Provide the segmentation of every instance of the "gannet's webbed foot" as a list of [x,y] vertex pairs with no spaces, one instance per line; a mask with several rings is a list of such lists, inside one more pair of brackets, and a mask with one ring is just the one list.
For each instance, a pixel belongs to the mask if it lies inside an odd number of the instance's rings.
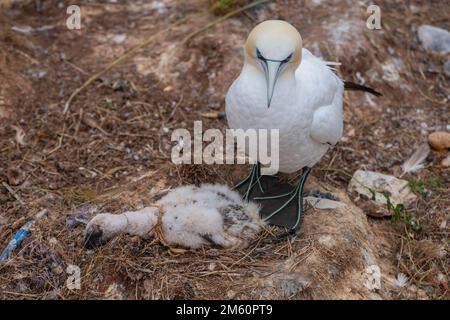
[[260,164],[259,162],[255,162],[249,175],[243,180],[237,184],[231,189],[236,190],[238,190],[242,188],[243,188],[243,194],[242,198],[247,202],[250,198],[253,189],[257,184],[262,194],[264,191],[261,185],[260,179],[261,177],[261,173]]
[[[254,200],[268,200],[268,202],[272,202],[271,207],[275,204],[279,204],[279,199],[287,198],[287,200],[278,205],[278,208],[268,213],[265,213],[263,217],[265,221],[278,225],[286,226],[290,228],[290,234],[295,235],[299,226],[300,226],[303,216],[304,211],[303,204],[303,190],[308,176],[311,170],[309,167],[304,167],[303,173],[297,186],[291,191],[277,195],[254,198]],[[295,212],[295,216],[292,218],[292,212]],[[279,214],[284,212],[287,214]]]

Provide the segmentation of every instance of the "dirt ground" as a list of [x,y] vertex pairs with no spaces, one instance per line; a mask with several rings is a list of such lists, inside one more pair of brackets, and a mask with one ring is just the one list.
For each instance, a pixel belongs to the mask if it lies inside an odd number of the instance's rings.
[[[69,30],[66,26],[68,1],[44,0],[42,10],[36,11],[35,1],[0,1],[0,179],[10,188],[2,187],[0,195],[0,248],[5,247],[16,230],[43,208],[49,209],[10,260],[0,264],[0,298],[7,299],[246,299],[359,299],[449,299],[448,221],[450,217],[450,170],[440,164],[447,152],[431,152],[424,169],[405,175],[418,198],[404,208],[422,227],[414,230],[406,221],[392,222],[390,218],[367,217],[368,207],[346,192],[351,175],[360,168],[397,176],[401,173],[400,166],[432,131],[449,130],[450,98],[449,76],[444,73],[443,65],[450,57],[425,51],[417,39],[416,27],[427,23],[450,31],[449,4],[444,1],[377,1],[382,13],[382,30],[366,29],[368,1],[340,1],[326,0],[300,1],[280,0],[260,5],[230,18],[184,41],[185,37],[215,20],[222,11],[206,9],[213,1],[80,1],[82,30]],[[158,243],[127,236],[120,237],[96,250],[83,249],[83,225],[73,224],[73,216],[89,217],[100,212],[117,213],[149,205],[159,191],[188,183],[216,182],[230,184],[248,171],[248,166],[176,166],[170,162],[171,132],[178,127],[192,130],[194,120],[203,120],[203,128],[227,128],[226,119],[205,117],[206,112],[219,113],[224,111],[224,94],[239,72],[243,60],[242,46],[247,34],[258,21],[275,18],[287,20],[300,30],[306,48],[328,60],[342,63],[338,72],[345,79],[374,87],[384,95],[378,98],[358,92],[345,93],[345,131],[343,140],[317,164],[307,189],[331,191],[347,205],[344,209],[307,212],[300,237],[275,241],[276,228],[270,228],[251,247],[241,252],[229,252],[209,248],[176,256]],[[71,94],[92,76],[131,48],[170,26],[151,43],[98,78],[77,95],[63,114],[65,105]],[[381,288],[370,290],[366,285],[366,266],[379,264],[382,274]],[[77,265],[81,271],[81,290],[71,290],[65,286],[67,265]],[[398,285],[398,273],[406,276],[407,285]]]

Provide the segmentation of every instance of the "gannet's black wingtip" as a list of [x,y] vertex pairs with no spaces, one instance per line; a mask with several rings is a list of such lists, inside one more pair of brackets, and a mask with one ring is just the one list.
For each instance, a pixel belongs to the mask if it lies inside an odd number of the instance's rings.
[[362,85],[360,85],[350,81],[344,81],[344,89],[347,90],[362,91],[370,93],[376,96],[382,96],[382,94],[372,88]]

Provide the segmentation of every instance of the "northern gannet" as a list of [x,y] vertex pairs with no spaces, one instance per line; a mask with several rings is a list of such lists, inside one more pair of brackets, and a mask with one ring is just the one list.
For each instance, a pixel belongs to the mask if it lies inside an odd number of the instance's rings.
[[[343,127],[343,96],[344,88],[368,91],[377,94],[373,89],[351,83],[346,83],[335,74],[329,64],[302,47],[302,38],[297,29],[287,22],[278,20],[268,20],[257,25],[250,33],[245,44],[245,61],[241,72],[229,89],[226,96],[226,114],[229,127],[233,129],[279,129],[279,172],[292,173],[302,169],[303,173],[298,185],[290,192],[281,195],[253,198],[261,200],[286,198],[285,202],[265,218],[270,219],[296,201],[297,217],[291,230],[296,230],[300,223],[303,209],[302,196],[303,188],[311,168],[322,158],[329,148],[337,144],[342,137]],[[259,162],[256,160],[250,175],[235,187],[247,185],[245,197],[248,198],[260,176]]]

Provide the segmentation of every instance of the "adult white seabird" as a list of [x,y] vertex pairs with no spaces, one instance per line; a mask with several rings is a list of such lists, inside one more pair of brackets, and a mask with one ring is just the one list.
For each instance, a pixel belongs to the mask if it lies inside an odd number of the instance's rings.
[[[251,31],[245,44],[245,60],[241,73],[228,90],[226,97],[226,113],[229,126],[234,129],[279,129],[279,172],[290,173],[303,169],[303,174],[297,186],[291,192],[281,195],[254,199],[264,199],[287,198],[283,204],[265,218],[270,219],[296,200],[297,216],[292,229],[296,230],[300,223],[303,209],[302,196],[303,188],[311,168],[322,158],[329,148],[337,144],[342,137],[343,127],[343,96],[344,88],[364,90],[375,94],[379,94],[369,88],[350,83],[348,85],[336,75],[327,63],[302,47],[302,38],[297,29],[285,21],[269,20],[259,24]],[[244,197],[249,198],[253,188],[260,178],[258,161],[254,164],[251,174],[235,187],[249,184]]]

